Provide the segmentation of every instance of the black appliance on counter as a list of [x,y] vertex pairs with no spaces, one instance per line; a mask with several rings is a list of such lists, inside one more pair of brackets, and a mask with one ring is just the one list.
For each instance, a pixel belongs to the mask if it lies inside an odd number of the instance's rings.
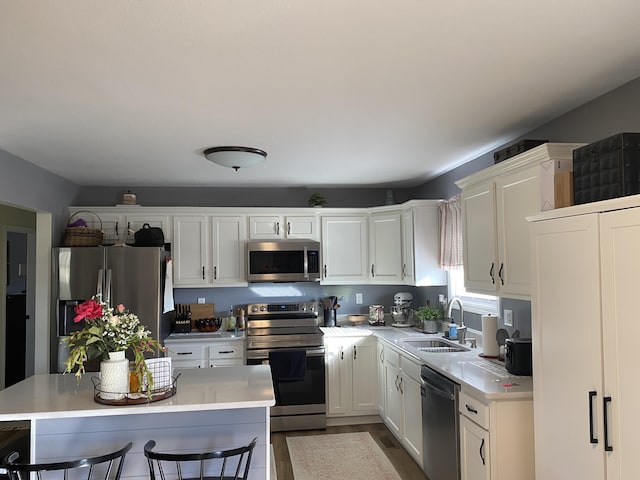
[[319,326],[319,308],[317,302],[305,302],[301,303],[261,304],[251,304],[247,306],[247,323],[246,327],[247,349],[247,365],[270,364],[276,400],[276,405],[270,408],[271,431],[281,431],[326,428],[325,379],[325,369],[323,335]]
[[532,375],[532,340],[528,338],[519,339],[511,338],[505,340],[505,367],[508,372],[515,375],[529,376]]

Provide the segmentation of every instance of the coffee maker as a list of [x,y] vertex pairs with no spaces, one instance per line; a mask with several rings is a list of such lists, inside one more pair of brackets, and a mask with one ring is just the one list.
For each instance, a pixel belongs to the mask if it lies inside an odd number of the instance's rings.
[[408,327],[412,325],[414,312],[410,305],[413,300],[412,294],[408,292],[399,292],[394,295],[394,304],[391,308],[391,310],[393,321],[392,326],[397,327]]

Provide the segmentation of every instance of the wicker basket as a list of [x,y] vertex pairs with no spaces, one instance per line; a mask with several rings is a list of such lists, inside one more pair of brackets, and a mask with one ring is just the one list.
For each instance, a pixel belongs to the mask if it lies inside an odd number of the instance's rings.
[[95,216],[99,222],[100,228],[80,227],[66,227],[63,242],[63,246],[72,247],[79,247],[100,246],[103,241],[102,221],[96,213],[89,210],[79,210],[69,217],[67,224],[68,225],[72,222],[73,218],[80,213],[89,213]]

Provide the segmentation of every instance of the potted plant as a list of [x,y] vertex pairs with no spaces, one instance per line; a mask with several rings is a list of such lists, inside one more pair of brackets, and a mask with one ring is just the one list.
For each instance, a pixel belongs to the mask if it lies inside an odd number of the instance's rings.
[[98,295],[76,306],[74,322],[85,320],[86,327],[75,332],[65,341],[69,346],[70,352],[65,364],[65,373],[72,372],[75,368],[75,374],[79,381],[85,370],[85,362],[95,358],[101,358],[103,364],[116,358],[126,363],[127,381],[129,377],[129,361],[123,356],[128,349],[133,352],[135,366],[134,370],[137,383],[136,391],[142,391],[144,385],[150,397],[153,385],[153,377],[145,361],[145,354],[164,349],[159,342],[151,337],[150,332],[145,326],[141,325],[137,316],[126,309],[124,305],[120,304],[115,308],[109,307]]
[[423,322],[423,330],[427,333],[437,333],[437,320],[443,318],[443,313],[441,309],[432,306],[428,304],[426,306],[422,306],[416,310],[416,317]]
[[313,207],[321,207],[327,204],[327,202],[323,196],[316,192],[317,193],[313,193],[309,199],[309,205]]

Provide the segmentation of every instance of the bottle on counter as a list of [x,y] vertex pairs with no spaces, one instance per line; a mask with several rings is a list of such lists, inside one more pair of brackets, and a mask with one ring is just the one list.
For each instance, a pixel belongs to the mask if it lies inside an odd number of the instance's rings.
[[246,328],[245,321],[245,310],[241,308],[240,308],[236,310],[236,325],[237,329],[242,331]]
[[237,332],[237,329],[236,318],[233,313],[233,308],[231,307],[230,306],[229,315],[227,319],[227,330]]

